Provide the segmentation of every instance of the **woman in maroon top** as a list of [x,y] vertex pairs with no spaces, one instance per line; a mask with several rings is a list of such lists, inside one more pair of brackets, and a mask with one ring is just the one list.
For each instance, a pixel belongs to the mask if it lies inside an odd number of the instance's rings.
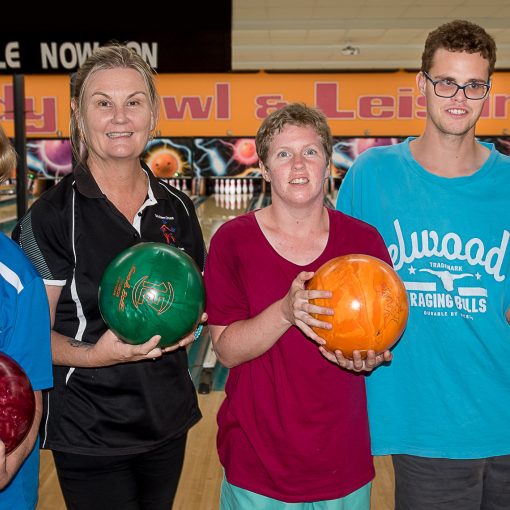
[[306,291],[305,285],[316,269],[331,258],[350,253],[367,253],[391,263],[383,240],[374,227],[324,207],[324,181],[328,178],[332,148],[331,133],[322,112],[300,104],[291,104],[269,115],[258,131],[256,142],[263,178],[271,184],[272,205],[239,217],[224,224],[213,237],[205,269],[209,321],[215,350],[220,362],[231,369],[226,387],[226,398],[219,412],[218,451],[225,472],[221,500],[221,510],[252,508],[306,508],[302,503],[322,502],[320,508],[369,508],[371,482],[374,472],[370,450],[364,380],[357,372],[371,369],[392,357],[389,352],[378,356],[372,351],[365,362],[358,356],[352,361],[328,353],[316,345],[324,342],[312,331],[311,326],[329,327],[309,314],[331,312],[309,303],[308,299],[330,296],[327,291]]

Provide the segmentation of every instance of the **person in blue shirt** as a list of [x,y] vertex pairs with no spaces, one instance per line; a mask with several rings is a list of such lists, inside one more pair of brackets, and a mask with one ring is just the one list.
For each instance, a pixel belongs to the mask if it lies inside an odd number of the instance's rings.
[[[0,509],[26,510],[35,508],[37,503],[39,474],[39,453],[38,432],[42,411],[42,390],[52,387],[52,371],[50,345],[50,329],[48,301],[42,280],[19,246],[0,232],[0,351],[14,359],[24,370],[30,380],[35,396],[35,417],[27,436],[17,447],[6,455],[4,443],[0,440]],[[16,166],[16,154],[4,132],[0,127],[0,181]]]
[[378,455],[392,454],[395,471],[395,508],[418,510],[501,510],[510,508],[510,367],[510,158],[497,152],[492,144],[478,142],[475,136],[476,124],[488,99],[496,57],[496,44],[483,28],[467,21],[456,20],[445,24],[430,33],[425,43],[421,69],[416,78],[417,87],[427,100],[426,120],[423,134],[397,145],[371,149],[360,155],[347,173],[339,193],[337,208],[375,226],[383,236],[393,262],[408,291],[410,317],[406,331],[393,350],[393,361],[367,376],[367,391],[373,454]]

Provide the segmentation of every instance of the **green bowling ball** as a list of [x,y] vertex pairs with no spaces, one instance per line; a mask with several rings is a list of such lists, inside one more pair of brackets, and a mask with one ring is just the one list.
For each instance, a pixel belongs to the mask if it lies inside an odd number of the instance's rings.
[[183,251],[162,243],[143,242],[125,250],[112,260],[104,272],[99,287],[99,308],[104,321],[113,332],[124,341],[131,344],[142,344],[157,334],[162,336],[159,346],[166,347],[176,343],[196,328],[204,311],[205,298],[202,275],[195,261]]

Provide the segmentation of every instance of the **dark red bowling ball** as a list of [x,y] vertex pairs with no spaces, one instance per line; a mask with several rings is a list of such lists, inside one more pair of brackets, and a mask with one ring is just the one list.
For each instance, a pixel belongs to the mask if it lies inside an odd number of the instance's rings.
[[28,433],[33,422],[35,411],[35,397],[29,379],[21,367],[10,357],[5,354],[0,352],[0,439],[4,442],[7,453],[15,449],[24,439]]

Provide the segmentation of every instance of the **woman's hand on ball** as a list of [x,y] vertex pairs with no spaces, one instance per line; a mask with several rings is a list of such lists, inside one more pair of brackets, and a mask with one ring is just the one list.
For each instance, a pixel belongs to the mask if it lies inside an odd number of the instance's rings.
[[354,350],[352,359],[344,357],[341,351],[337,349],[334,353],[321,346],[319,349],[323,356],[330,361],[337,364],[344,369],[356,372],[370,372],[382,363],[385,362],[390,362],[392,359],[392,354],[390,350],[387,350],[380,354],[376,354],[374,350],[368,350],[365,360],[362,357],[360,351]]
[[123,341],[110,330],[107,330],[89,350],[88,355],[91,366],[108,366],[120,363],[132,362],[149,359],[155,359],[162,356],[163,350],[158,345],[161,339],[161,335],[156,335],[152,337],[145,343],[136,345],[128,344]]

